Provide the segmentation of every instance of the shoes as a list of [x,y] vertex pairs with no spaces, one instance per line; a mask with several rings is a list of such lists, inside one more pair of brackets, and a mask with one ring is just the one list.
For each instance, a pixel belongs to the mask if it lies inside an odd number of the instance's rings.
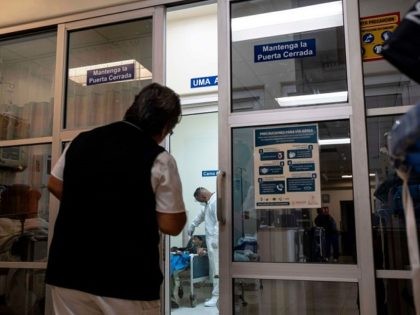
[[175,301],[171,300],[171,308],[174,309],[179,308],[179,306]]
[[204,304],[205,307],[213,307],[217,306],[218,298],[218,296],[213,296],[213,297],[206,301]]

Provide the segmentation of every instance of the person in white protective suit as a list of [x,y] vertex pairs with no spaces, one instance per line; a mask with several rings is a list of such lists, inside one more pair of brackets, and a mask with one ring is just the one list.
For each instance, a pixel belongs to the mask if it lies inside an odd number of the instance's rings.
[[194,197],[203,207],[198,215],[194,219],[188,228],[188,235],[192,236],[196,227],[200,225],[204,220],[205,226],[205,232],[210,270],[210,279],[212,279],[213,284],[212,297],[203,304],[208,307],[217,306],[219,295],[219,248],[218,244],[219,232],[217,217],[216,193],[212,193],[204,187],[198,187],[194,193]]

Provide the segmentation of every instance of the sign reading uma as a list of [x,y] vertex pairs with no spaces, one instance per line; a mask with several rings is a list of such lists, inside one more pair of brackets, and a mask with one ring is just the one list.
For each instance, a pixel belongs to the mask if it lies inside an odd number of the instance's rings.
[[190,87],[193,88],[198,88],[203,87],[214,86],[218,85],[218,76],[208,76],[210,77],[206,77],[192,78],[190,83]]

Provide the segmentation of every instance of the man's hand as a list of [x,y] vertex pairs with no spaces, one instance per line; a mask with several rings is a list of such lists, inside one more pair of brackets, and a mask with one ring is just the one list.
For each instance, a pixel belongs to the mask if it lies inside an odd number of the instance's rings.
[[195,226],[191,224],[190,225],[187,230],[187,234],[191,237],[193,235],[195,228]]
[[207,252],[205,248],[200,248],[202,247],[198,248],[197,249],[197,253],[199,256],[203,256],[203,255],[207,254]]

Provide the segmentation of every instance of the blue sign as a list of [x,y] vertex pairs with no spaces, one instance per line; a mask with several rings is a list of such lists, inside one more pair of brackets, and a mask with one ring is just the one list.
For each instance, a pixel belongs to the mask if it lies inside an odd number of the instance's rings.
[[266,181],[268,182],[261,181],[259,184],[259,192],[261,195],[270,194],[268,195],[279,194],[285,194],[285,189],[286,189],[284,181]]
[[315,164],[313,163],[303,163],[299,164],[293,164],[289,165],[289,168],[290,172],[300,172],[311,171],[315,171]]
[[254,46],[254,63],[274,61],[279,60],[300,58],[311,57],[316,56],[316,43],[315,39],[308,39],[302,40],[277,43],[272,43]]
[[296,150],[288,150],[287,153],[289,159],[299,159],[308,158],[312,158],[312,150],[306,149],[298,149]]
[[315,182],[314,178],[309,177],[305,178],[301,177],[303,178],[288,178],[287,181],[287,191],[290,192],[300,192],[315,191]]
[[87,76],[86,83],[88,86],[91,85],[101,84],[122,81],[129,80],[133,80],[135,77],[135,72],[134,63],[129,64],[121,65],[103,68],[90,70],[87,71]]
[[217,176],[217,174],[218,170],[203,170],[202,173],[202,177],[206,177]]
[[190,82],[190,87],[193,88],[199,88],[203,87],[214,86],[218,85],[218,76],[208,76],[210,77],[206,77],[192,78]]
[[276,166],[263,166],[259,167],[259,174],[262,175],[282,175],[283,173],[283,167],[274,165]]
[[317,125],[304,125],[306,126],[286,127],[277,128],[261,129],[257,129],[255,132],[255,147],[263,146],[280,144],[291,143],[318,143],[317,134]]
[[282,151],[278,151],[280,152],[260,152],[260,159],[261,161],[278,160],[283,160],[284,158],[284,152]]

